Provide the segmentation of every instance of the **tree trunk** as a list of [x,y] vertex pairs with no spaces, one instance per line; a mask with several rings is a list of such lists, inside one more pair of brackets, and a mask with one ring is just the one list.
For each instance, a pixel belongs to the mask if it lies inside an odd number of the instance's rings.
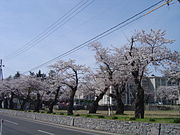
[[41,106],[41,102],[40,95],[41,94],[37,93],[37,99],[35,103],[35,112],[39,112]]
[[9,109],[13,109],[14,108],[13,97],[14,99],[14,94],[15,93],[11,92],[11,97],[9,101]]
[[27,102],[26,98],[25,100],[24,98],[23,101],[21,105],[21,109],[19,110],[24,110],[25,109],[25,105]]
[[8,109],[8,99],[6,97],[4,100],[4,109]]
[[48,112],[50,113],[53,113],[53,108],[55,104],[56,106],[58,99],[60,88],[59,86],[56,91],[54,100],[51,102],[50,101],[49,110]]
[[135,103],[135,118],[144,118],[144,91],[142,87],[138,87],[137,89],[138,89],[137,93],[137,97]]
[[89,113],[96,113],[97,109],[99,105],[98,106],[99,101],[103,98],[104,94],[106,93],[109,88],[110,87],[106,87],[103,92],[100,93],[98,97],[97,95],[97,97],[94,101],[90,106],[89,109]]
[[74,98],[76,90],[77,89],[72,89],[70,93],[70,96],[69,103],[67,111],[68,115],[73,115],[74,103]]
[[[90,105],[89,109],[89,113],[96,113],[98,106],[98,104],[100,100],[99,101],[98,96],[95,101]],[[101,99],[102,99],[102,98],[101,97]]]
[[123,113],[124,115],[124,103],[122,101],[121,96],[117,96],[118,99],[116,99],[117,101],[116,110],[116,114],[122,115]]
[[23,102],[21,106],[21,110],[25,110],[26,109],[25,106],[26,108],[26,103],[29,102],[30,98],[30,93],[29,91],[25,99],[23,99]]
[[3,100],[0,100],[0,108],[2,108],[2,104]]
[[116,107],[116,114],[120,114],[120,115],[124,114],[124,104],[122,100],[122,94],[121,96],[122,93],[125,89],[125,84],[122,84],[121,88],[120,90],[119,85],[115,85],[114,87],[116,94],[115,98],[116,96],[116,104],[117,102]]
[[144,118],[144,89],[142,88],[140,79],[138,79],[139,73],[138,71],[134,71],[133,73],[132,71],[132,74],[134,78],[135,83],[137,88],[137,91],[135,103],[135,118]]
[[53,113],[53,109],[54,105],[53,100],[52,103],[51,101],[49,105],[49,109],[48,113]]

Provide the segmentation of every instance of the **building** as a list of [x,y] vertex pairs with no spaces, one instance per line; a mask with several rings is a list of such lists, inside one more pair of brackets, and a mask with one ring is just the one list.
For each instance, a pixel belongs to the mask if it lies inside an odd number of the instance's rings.
[[[160,77],[152,75],[153,76],[148,77],[144,77],[142,81],[142,87],[144,88],[145,92],[145,103],[148,104],[161,104],[159,100],[158,99],[158,94],[157,96],[158,90],[158,88],[161,86],[180,86],[180,82],[179,80],[171,79],[167,77]],[[134,83],[133,79],[130,79],[126,85],[126,89],[122,97],[123,103],[131,105],[134,104],[136,93],[136,87]],[[83,105],[85,100],[85,102],[86,102],[94,100],[95,98],[94,94],[87,95],[82,92],[77,91],[77,92],[75,96],[75,105],[80,104],[78,105]],[[104,106],[111,105],[111,106],[116,104],[116,100],[113,98],[109,96],[109,94],[114,92],[113,89],[113,87],[110,87],[108,92],[104,95],[102,100],[100,100],[99,105]],[[179,95],[178,101],[177,99],[176,104],[180,104],[180,94],[177,95]]]
[[[173,86],[180,86],[180,81],[178,79],[174,79],[166,77],[162,77],[153,76],[149,77],[148,76],[149,85],[149,89],[154,92],[154,102],[156,103],[160,102],[158,98],[157,92],[158,94],[158,88],[161,86],[166,86],[164,87]],[[178,101],[177,99],[176,104],[179,104],[180,102],[180,95],[178,91]]]
[[[145,103],[150,104],[155,104],[160,103],[160,102],[157,95],[158,89],[161,86],[179,86],[180,84],[179,80],[171,79],[167,77],[160,77],[152,75],[153,76],[148,77],[144,77],[142,81],[142,87],[144,88],[145,92]],[[135,92],[136,94],[135,87],[136,87],[133,81],[134,80],[129,80],[126,86],[126,90],[123,96],[122,97],[124,104],[133,104],[135,100]],[[108,96],[109,93],[107,93],[99,103],[101,105],[113,105],[117,102],[113,98]],[[180,104],[180,94],[178,94],[178,101],[177,99],[176,104]],[[113,88],[111,87],[109,91],[110,93],[113,92]]]

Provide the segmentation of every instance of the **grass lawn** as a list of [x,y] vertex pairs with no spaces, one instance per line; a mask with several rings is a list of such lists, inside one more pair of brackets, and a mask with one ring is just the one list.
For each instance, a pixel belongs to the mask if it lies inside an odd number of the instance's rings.
[[[86,110],[75,110],[74,112],[74,116],[78,116],[92,118],[110,119],[119,120],[137,121],[141,122],[145,122],[162,123],[179,123],[180,125],[180,115],[179,111],[167,110],[169,111],[145,111],[145,118],[143,119],[134,119],[134,111],[125,111],[124,115],[115,115],[115,113],[116,112],[112,111],[110,116],[109,116],[107,111],[97,111],[97,113],[95,114],[88,114],[88,111]],[[56,112],[53,114],[66,115],[67,115],[66,110],[57,110],[53,111]]]

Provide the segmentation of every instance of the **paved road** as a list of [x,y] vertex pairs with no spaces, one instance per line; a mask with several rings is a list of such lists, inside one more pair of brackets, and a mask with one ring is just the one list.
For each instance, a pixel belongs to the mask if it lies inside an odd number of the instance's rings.
[[77,128],[66,127],[53,125],[36,121],[34,121],[22,118],[15,117],[11,117],[3,115],[0,115],[0,119],[3,119],[3,130],[2,135],[108,135],[108,133],[102,133],[90,130],[85,130]]

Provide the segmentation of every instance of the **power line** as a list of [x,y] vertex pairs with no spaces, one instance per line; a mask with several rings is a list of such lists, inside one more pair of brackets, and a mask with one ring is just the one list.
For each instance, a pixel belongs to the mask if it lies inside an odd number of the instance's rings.
[[[34,42],[36,42],[40,39],[46,34],[54,28],[65,19],[69,16],[68,14],[72,15],[71,14],[71,12],[75,9],[77,10],[79,6],[79,4],[81,7],[84,3],[85,4],[84,2],[81,6],[80,4],[83,2],[83,0],[80,2],[71,9],[61,17],[57,19],[54,23],[49,26],[42,32],[35,37],[24,45],[24,46],[16,51],[15,52],[15,56],[16,56],[21,53],[25,50],[26,50],[30,47],[29,46],[31,47],[32,46]],[[10,55],[8,56],[12,56],[14,55]]]
[[[50,60],[35,67],[30,70],[31,71],[35,70],[46,65],[51,62],[55,60],[66,56],[86,46],[87,46],[87,44],[94,41],[106,36],[119,29],[127,25],[128,24],[129,24],[134,21],[129,22],[128,21],[143,13],[152,8],[156,6],[165,0],[162,0],[153,5],[147,8],[131,17],[120,23],[101,33],[87,41],[79,45],[64,53]],[[127,22],[128,22],[127,24],[124,25],[120,27],[119,26]],[[28,71],[27,71],[22,74],[24,74],[30,72]],[[140,17],[137,18],[140,19]],[[133,19],[136,20],[138,19]],[[142,16],[144,16],[143,14]]]
[[[54,23],[50,26],[44,31],[41,33],[36,37],[26,44],[25,44],[26,46],[19,50],[17,50],[17,52],[15,56],[15,57],[30,49],[36,45],[44,39],[48,37],[51,34],[57,30],[72,18],[79,13],[82,9],[79,12],[72,16],[70,16],[81,8],[79,7],[81,7],[89,1],[86,1],[86,2],[80,5],[80,3],[82,3],[82,1],[79,3],[69,11],[63,16],[60,18]],[[61,23],[65,20],[65,21],[62,25]],[[69,19],[67,20],[66,20],[67,18]],[[72,10],[75,9],[74,11]],[[73,11],[72,13],[70,12]],[[67,17],[71,17],[69,18]],[[63,21],[60,21],[61,20]]]
[[[120,29],[121,28],[122,28],[135,21],[147,15],[153,11],[154,9],[150,11],[147,13],[146,14],[145,11],[146,12],[151,9],[163,2],[165,0],[162,0],[158,2],[149,7],[134,15],[124,21],[123,21],[107,30],[90,39],[79,45],[62,54],[61,54],[54,58],[33,68],[30,70],[23,73],[24,74],[29,73],[27,72],[32,71],[40,68],[41,67],[42,67],[52,62],[53,61],[66,56],[86,46],[91,42],[95,41],[104,37]],[[170,0],[170,1],[164,3],[163,5],[169,3],[173,1],[174,0]],[[158,8],[156,9],[155,10],[156,10],[163,6],[161,6]],[[145,13],[144,15],[143,12],[144,13]],[[142,13],[143,15],[141,15]]]
[[66,13],[61,17],[59,18],[52,24],[34,38],[28,42],[21,48],[17,50],[12,54],[7,56],[6,60],[7,59],[13,58],[27,51],[38,44],[40,42],[45,39],[60,28],[61,27],[69,21],[75,16],[81,12],[87,7],[95,1],[93,0],[89,2],[89,0],[87,0],[85,3],[84,0],[83,0],[81,1]]

